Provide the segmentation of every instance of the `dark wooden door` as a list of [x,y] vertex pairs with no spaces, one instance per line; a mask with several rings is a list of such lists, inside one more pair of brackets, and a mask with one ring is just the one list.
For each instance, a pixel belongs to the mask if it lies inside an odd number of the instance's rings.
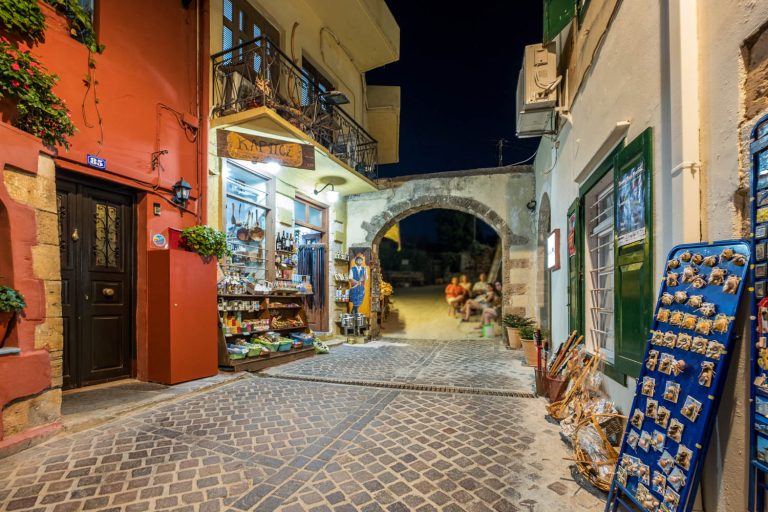
[[128,377],[132,374],[133,330],[133,195],[116,191],[114,185],[100,189],[98,184],[60,177],[57,181],[57,200],[59,220],[62,286],[62,307],[64,338],[63,384],[65,388],[73,388]]

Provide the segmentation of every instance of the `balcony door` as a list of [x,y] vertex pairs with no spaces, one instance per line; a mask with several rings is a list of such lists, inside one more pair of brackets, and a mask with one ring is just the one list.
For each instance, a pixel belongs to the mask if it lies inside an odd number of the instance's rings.
[[224,0],[223,11],[223,50],[229,49],[262,36],[268,37],[275,45],[279,45],[279,31],[272,25],[246,0]]

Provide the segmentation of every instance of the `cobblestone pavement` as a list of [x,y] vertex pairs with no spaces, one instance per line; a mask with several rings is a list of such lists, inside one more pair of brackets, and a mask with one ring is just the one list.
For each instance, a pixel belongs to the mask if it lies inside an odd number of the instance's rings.
[[[91,510],[150,511],[154,510],[203,511],[417,511],[498,511],[544,512],[602,510],[603,502],[577,486],[563,457],[568,456],[555,427],[544,420],[542,400],[461,393],[434,393],[254,377],[249,377],[199,394],[156,406],[88,430],[62,436],[0,461],[0,510],[67,511]],[[347,350],[337,350],[335,355],[312,358],[319,366]]]
[[490,389],[500,389],[520,393],[530,393],[533,385],[533,371],[523,364],[522,350],[507,350],[500,339],[459,340],[421,340],[384,338],[384,340],[364,345],[345,345],[334,347],[332,357],[314,358],[297,361],[269,369],[265,373],[272,376],[331,378],[354,381],[370,381]]

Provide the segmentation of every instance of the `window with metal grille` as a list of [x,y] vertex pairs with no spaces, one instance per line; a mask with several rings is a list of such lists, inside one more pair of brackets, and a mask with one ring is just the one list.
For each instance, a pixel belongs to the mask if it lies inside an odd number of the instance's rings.
[[[265,17],[258,13],[254,7],[246,0],[223,0],[223,14],[222,49],[226,50],[260,37],[264,35],[269,38],[274,45],[279,45],[279,31],[267,21]],[[255,63],[254,68],[260,67]],[[242,50],[237,53],[242,54]]]
[[309,83],[302,83],[302,95],[301,102],[302,106],[306,106],[317,100],[317,95],[316,90],[319,89],[323,93],[333,90],[334,88],[333,84],[305,58],[303,58],[302,69],[309,78]]
[[613,173],[611,170],[586,193],[584,203],[586,208],[585,217],[586,227],[584,231],[586,252],[585,265],[587,347],[592,351],[600,351],[607,362],[612,363],[615,357],[614,304],[614,199]]

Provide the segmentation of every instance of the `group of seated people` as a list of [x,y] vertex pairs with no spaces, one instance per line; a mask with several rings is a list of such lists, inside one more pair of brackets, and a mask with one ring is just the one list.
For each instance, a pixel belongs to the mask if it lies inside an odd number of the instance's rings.
[[480,312],[481,316],[480,325],[490,324],[497,318],[500,313],[502,284],[498,281],[494,284],[487,282],[487,275],[483,272],[473,285],[467,275],[453,276],[445,291],[446,300],[449,306],[449,314],[454,317],[460,312],[462,322],[468,322],[473,312]]

